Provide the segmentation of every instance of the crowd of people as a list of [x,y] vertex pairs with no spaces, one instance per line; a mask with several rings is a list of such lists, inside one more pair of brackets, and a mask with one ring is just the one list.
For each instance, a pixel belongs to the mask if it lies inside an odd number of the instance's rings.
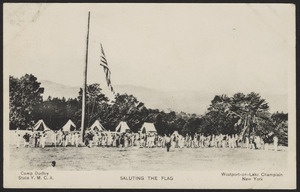
[[19,140],[23,140],[24,147],[41,147],[43,148],[47,146],[62,147],[67,147],[71,146],[76,147],[82,146],[93,147],[134,147],[134,146],[142,148],[166,148],[169,152],[170,147],[177,148],[232,148],[232,149],[241,147],[249,149],[268,149],[269,143],[273,143],[275,149],[277,152],[278,140],[277,136],[267,137],[253,136],[241,138],[236,134],[205,135],[200,133],[181,135],[177,132],[171,134],[159,135],[155,132],[141,133],[126,133],[92,130],[86,130],[84,138],[84,142],[82,143],[80,132],[77,131],[69,132],[60,131],[45,131],[27,132],[22,136],[16,130],[15,143],[16,147],[20,147],[22,142]]

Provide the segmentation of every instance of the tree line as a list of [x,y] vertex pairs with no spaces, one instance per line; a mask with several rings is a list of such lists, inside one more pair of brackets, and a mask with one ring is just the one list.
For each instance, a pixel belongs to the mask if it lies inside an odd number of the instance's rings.
[[[153,122],[159,135],[163,135],[177,131],[182,135],[193,134],[200,132],[206,135],[219,134],[238,134],[247,137],[254,135],[264,136],[268,135],[270,136],[274,135],[278,136],[280,144],[287,145],[288,125],[288,114],[282,112],[270,113],[268,103],[257,93],[252,92],[248,94],[237,93],[230,97],[226,95],[217,95],[213,98],[206,112],[202,115],[171,111],[167,112],[156,109],[148,108],[133,95],[123,94],[116,94],[115,98],[112,102],[103,94],[99,84],[92,84],[87,86],[87,98],[85,127],[90,127],[95,120],[99,120],[106,129],[113,131],[120,121],[126,121],[133,132],[137,132],[141,127],[144,122]],[[70,119],[75,123],[78,128],[81,126],[81,113],[82,89],[79,90],[77,98],[58,98],[49,96],[46,100],[42,100],[43,89],[37,79],[37,78],[30,74],[26,74],[20,78],[10,77],[9,81],[10,107],[10,113],[9,117],[11,130],[32,128],[38,120],[43,119],[47,126],[54,130],[61,129],[64,124]]]

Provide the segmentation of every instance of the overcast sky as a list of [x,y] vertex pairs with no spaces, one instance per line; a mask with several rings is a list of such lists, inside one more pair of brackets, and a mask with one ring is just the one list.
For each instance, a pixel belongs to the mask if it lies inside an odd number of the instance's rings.
[[295,63],[295,33],[294,6],[286,4],[218,4],[71,4],[4,4],[4,62],[10,74],[19,77],[27,73],[31,73],[43,80],[48,80],[67,85],[75,86],[82,85],[85,56],[88,11],[91,11],[88,83],[99,82],[105,86],[103,68],[99,67],[100,47],[101,41],[112,73],[111,78],[113,84],[125,84],[153,88],[160,90],[190,90],[211,93],[219,93],[232,94],[239,91],[246,93],[253,91],[268,95],[287,95],[288,89],[288,76],[289,70]]

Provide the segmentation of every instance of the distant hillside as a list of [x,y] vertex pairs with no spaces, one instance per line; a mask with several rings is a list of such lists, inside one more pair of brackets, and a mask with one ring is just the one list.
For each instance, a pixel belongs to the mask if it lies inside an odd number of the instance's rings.
[[191,91],[190,92],[176,91],[163,91],[152,89],[146,88],[127,85],[120,85],[116,87],[117,92],[122,93],[132,94],[138,98],[138,100],[144,102],[147,107],[151,108],[155,108],[166,111],[166,112],[171,110],[179,112],[182,111],[189,113],[203,113],[207,108],[211,100],[211,96],[207,95],[200,95],[199,93]]
[[[163,110],[167,112],[171,110],[178,112],[183,111],[183,112],[192,113],[203,114],[207,109],[211,101],[215,95],[214,93],[210,93],[197,91],[164,91],[142,87],[130,85],[114,85],[115,92],[120,94],[125,93],[134,95],[141,102],[145,103],[146,107],[150,108]],[[43,98],[47,100],[48,96],[55,97],[76,98],[81,87],[73,87],[64,85],[50,81],[42,80],[40,85],[45,88]],[[266,99],[271,109],[271,112],[280,111],[287,112],[287,96],[280,94],[274,95],[266,94],[261,96]]]
[[62,97],[69,98],[76,98],[78,95],[80,88],[78,87],[74,87],[68,86],[50,81],[46,80],[41,80],[41,87],[43,87],[45,88],[43,96],[43,99],[46,100],[49,96],[53,97],[57,97],[62,98]]
[[[206,109],[211,99],[211,96],[202,96],[198,93],[192,92],[179,92],[181,91],[166,92],[158,90],[135,86],[129,85],[114,85],[115,92],[120,94],[125,93],[134,95],[141,102],[145,103],[146,107],[163,110],[167,112],[171,110],[181,112],[179,111],[183,111],[189,113],[202,113]],[[64,85],[50,81],[46,80],[41,80],[41,86],[45,88],[43,96],[44,100],[48,98],[49,96],[54,97],[76,98],[81,87],[73,87]]]

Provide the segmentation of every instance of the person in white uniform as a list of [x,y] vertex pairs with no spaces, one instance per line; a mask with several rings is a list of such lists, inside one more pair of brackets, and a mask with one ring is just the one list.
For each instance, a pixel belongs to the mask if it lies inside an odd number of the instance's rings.
[[273,139],[274,151],[277,151],[278,149],[277,150],[278,146],[278,137],[276,136],[274,136]]

